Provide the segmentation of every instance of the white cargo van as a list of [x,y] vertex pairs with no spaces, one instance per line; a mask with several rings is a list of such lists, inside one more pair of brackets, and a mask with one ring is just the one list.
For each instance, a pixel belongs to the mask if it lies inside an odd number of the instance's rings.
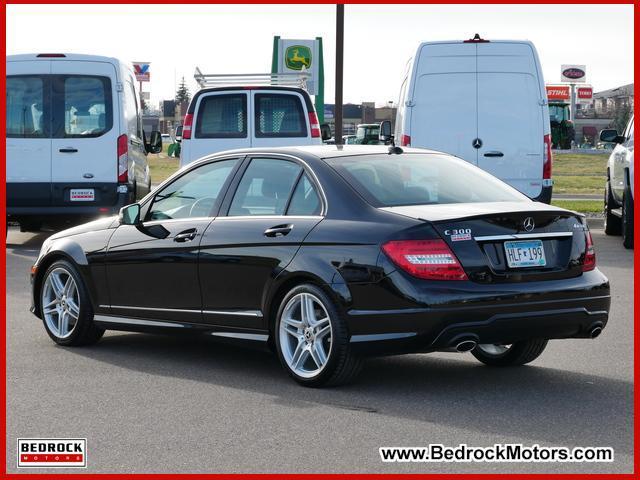
[[477,36],[473,39],[464,41],[427,42],[420,45],[415,56],[409,63],[401,87],[397,112],[395,138],[398,145],[429,148],[453,154],[485,170],[510,184],[531,198],[548,203],[551,199],[552,188],[551,169],[552,165],[549,117],[545,86],[538,56],[533,43],[526,41],[486,41]]
[[70,222],[76,223],[100,215],[114,214],[123,206],[149,193],[151,182],[146,156],[148,152],[158,153],[162,148],[160,132],[152,132],[147,143],[142,127],[141,114],[133,74],[128,65],[113,58],[72,54],[25,54],[6,56],[6,168],[7,222],[18,222],[24,231],[38,230],[44,224],[55,227]]
[[[255,84],[266,78],[268,83],[284,74],[204,75],[196,68],[196,79],[202,88],[195,94],[190,103],[183,124],[180,158],[181,166],[188,164],[204,156],[225,150],[252,147],[273,147],[322,144],[322,134],[317,115],[310,97],[305,87],[275,85],[271,84]],[[292,84],[296,80],[286,78],[285,83]]]

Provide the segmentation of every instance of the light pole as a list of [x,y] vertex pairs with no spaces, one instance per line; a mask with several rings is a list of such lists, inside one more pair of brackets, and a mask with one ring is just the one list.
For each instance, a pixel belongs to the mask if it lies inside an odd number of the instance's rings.
[[343,128],[343,62],[344,40],[344,5],[338,3],[336,13],[336,57],[335,90],[335,104],[334,108],[335,130],[335,143],[340,146],[343,142],[342,136]]

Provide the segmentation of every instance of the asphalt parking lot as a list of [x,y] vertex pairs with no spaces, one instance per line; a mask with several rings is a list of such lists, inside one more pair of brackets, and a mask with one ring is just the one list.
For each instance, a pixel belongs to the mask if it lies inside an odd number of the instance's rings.
[[[492,369],[481,365],[469,354],[448,353],[371,359],[356,384],[332,389],[304,389],[289,379],[274,356],[260,350],[224,345],[207,338],[188,339],[109,331],[96,346],[70,349],[58,347],[50,340],[40,322],[29,313],[29,270],[46,235],[22,233],[12,228],[7,239],[7,470],[16,471],[16,438],[21,437],[71,437],[88,439],[88,472],[426,472],[632,472],[633,455],[633,252],[623,249],[619,238],[606,237],[600,229],[593,232],[600,267],[611,281],[613,300],[609,325],[597,340],[552,341],[543,355],[530,366],[511,369]],[[487,446],[500,443],[538,444],[548,446],[609,446],[615,449],[615,463],[516,464],[408,463],[381,463],[378,448],[382,446],[424,446],[430,444]]]

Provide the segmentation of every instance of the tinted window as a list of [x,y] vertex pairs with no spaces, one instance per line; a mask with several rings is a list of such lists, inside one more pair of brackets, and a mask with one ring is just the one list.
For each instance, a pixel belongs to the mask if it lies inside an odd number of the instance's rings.
[[237,162],[237,159],[229,159],[207,164],[192,170],[165,187],[155,196],[153,203],[147,216],[147,220],[156,220],[186,218],[205,217],[210,215],[223,186]]
[[196,130],[195,135],[199,138],[245,138],[247,134],[247,98],[246,94],[231,94],[227,95],[211,95],[203,97],[200,102],[196,123]]
[[315,187],[306,174],[304,174],[299,180],[292,197],[289,207],[287,211],[287,215],[320,215],[322,207],[320,199]]
[[124,92],[125,101],[124,108],[125,118],[127,125],[127,132],[130,138],[137,138],[142,141],[142,137],[140,125],[139,110],[134,85],[128,80],[125,85]]
[[527,197],[498,179],[460,159],[438,155],[401,154],[392,156],[386,155],[372,155],[329,159],[328,163],[374,206],[388,206],[512,201],[528,201]]
[[45,121],[44,111],[45,107],[44,81],[42,77],[36,76],[8,76],[6,82],[6,135],[10,138],[42,138],[48,136],[48,126]]
[[296,163],[284,160],[272,159],[253,159],[245,172],[236,192],[229,211],[229,216],[258,215],[283,215],[295,183],[302,169]]
[[255,111],[256,137],[303,137],[307,135],[306,121],[300,97],[294,95],[278,94],[255,94]]
[[103,77],[68,76],[63,78],[64,137],[97,137],[110,130],[112,125],[112,112],[110,79]]

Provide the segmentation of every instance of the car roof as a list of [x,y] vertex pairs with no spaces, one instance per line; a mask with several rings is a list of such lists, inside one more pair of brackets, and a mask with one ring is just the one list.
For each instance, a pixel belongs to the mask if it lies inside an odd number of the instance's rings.
[[[268,148],[250,148],[238,149],[217,153],[211,157],[217,157],[221,155],[233,154],[248,155],[259,153],[262,154],[285,154],[297,156],[303,155],[314,156],[321,159],[327,159],[343,157],[372,155],[389,154],[389,150],[390,146],[380,145],[310,145],[308,146],[276,147]],[[445,153],[437,151],[419,148],[401,147],[403,154],[427,154],[450,155]]]

